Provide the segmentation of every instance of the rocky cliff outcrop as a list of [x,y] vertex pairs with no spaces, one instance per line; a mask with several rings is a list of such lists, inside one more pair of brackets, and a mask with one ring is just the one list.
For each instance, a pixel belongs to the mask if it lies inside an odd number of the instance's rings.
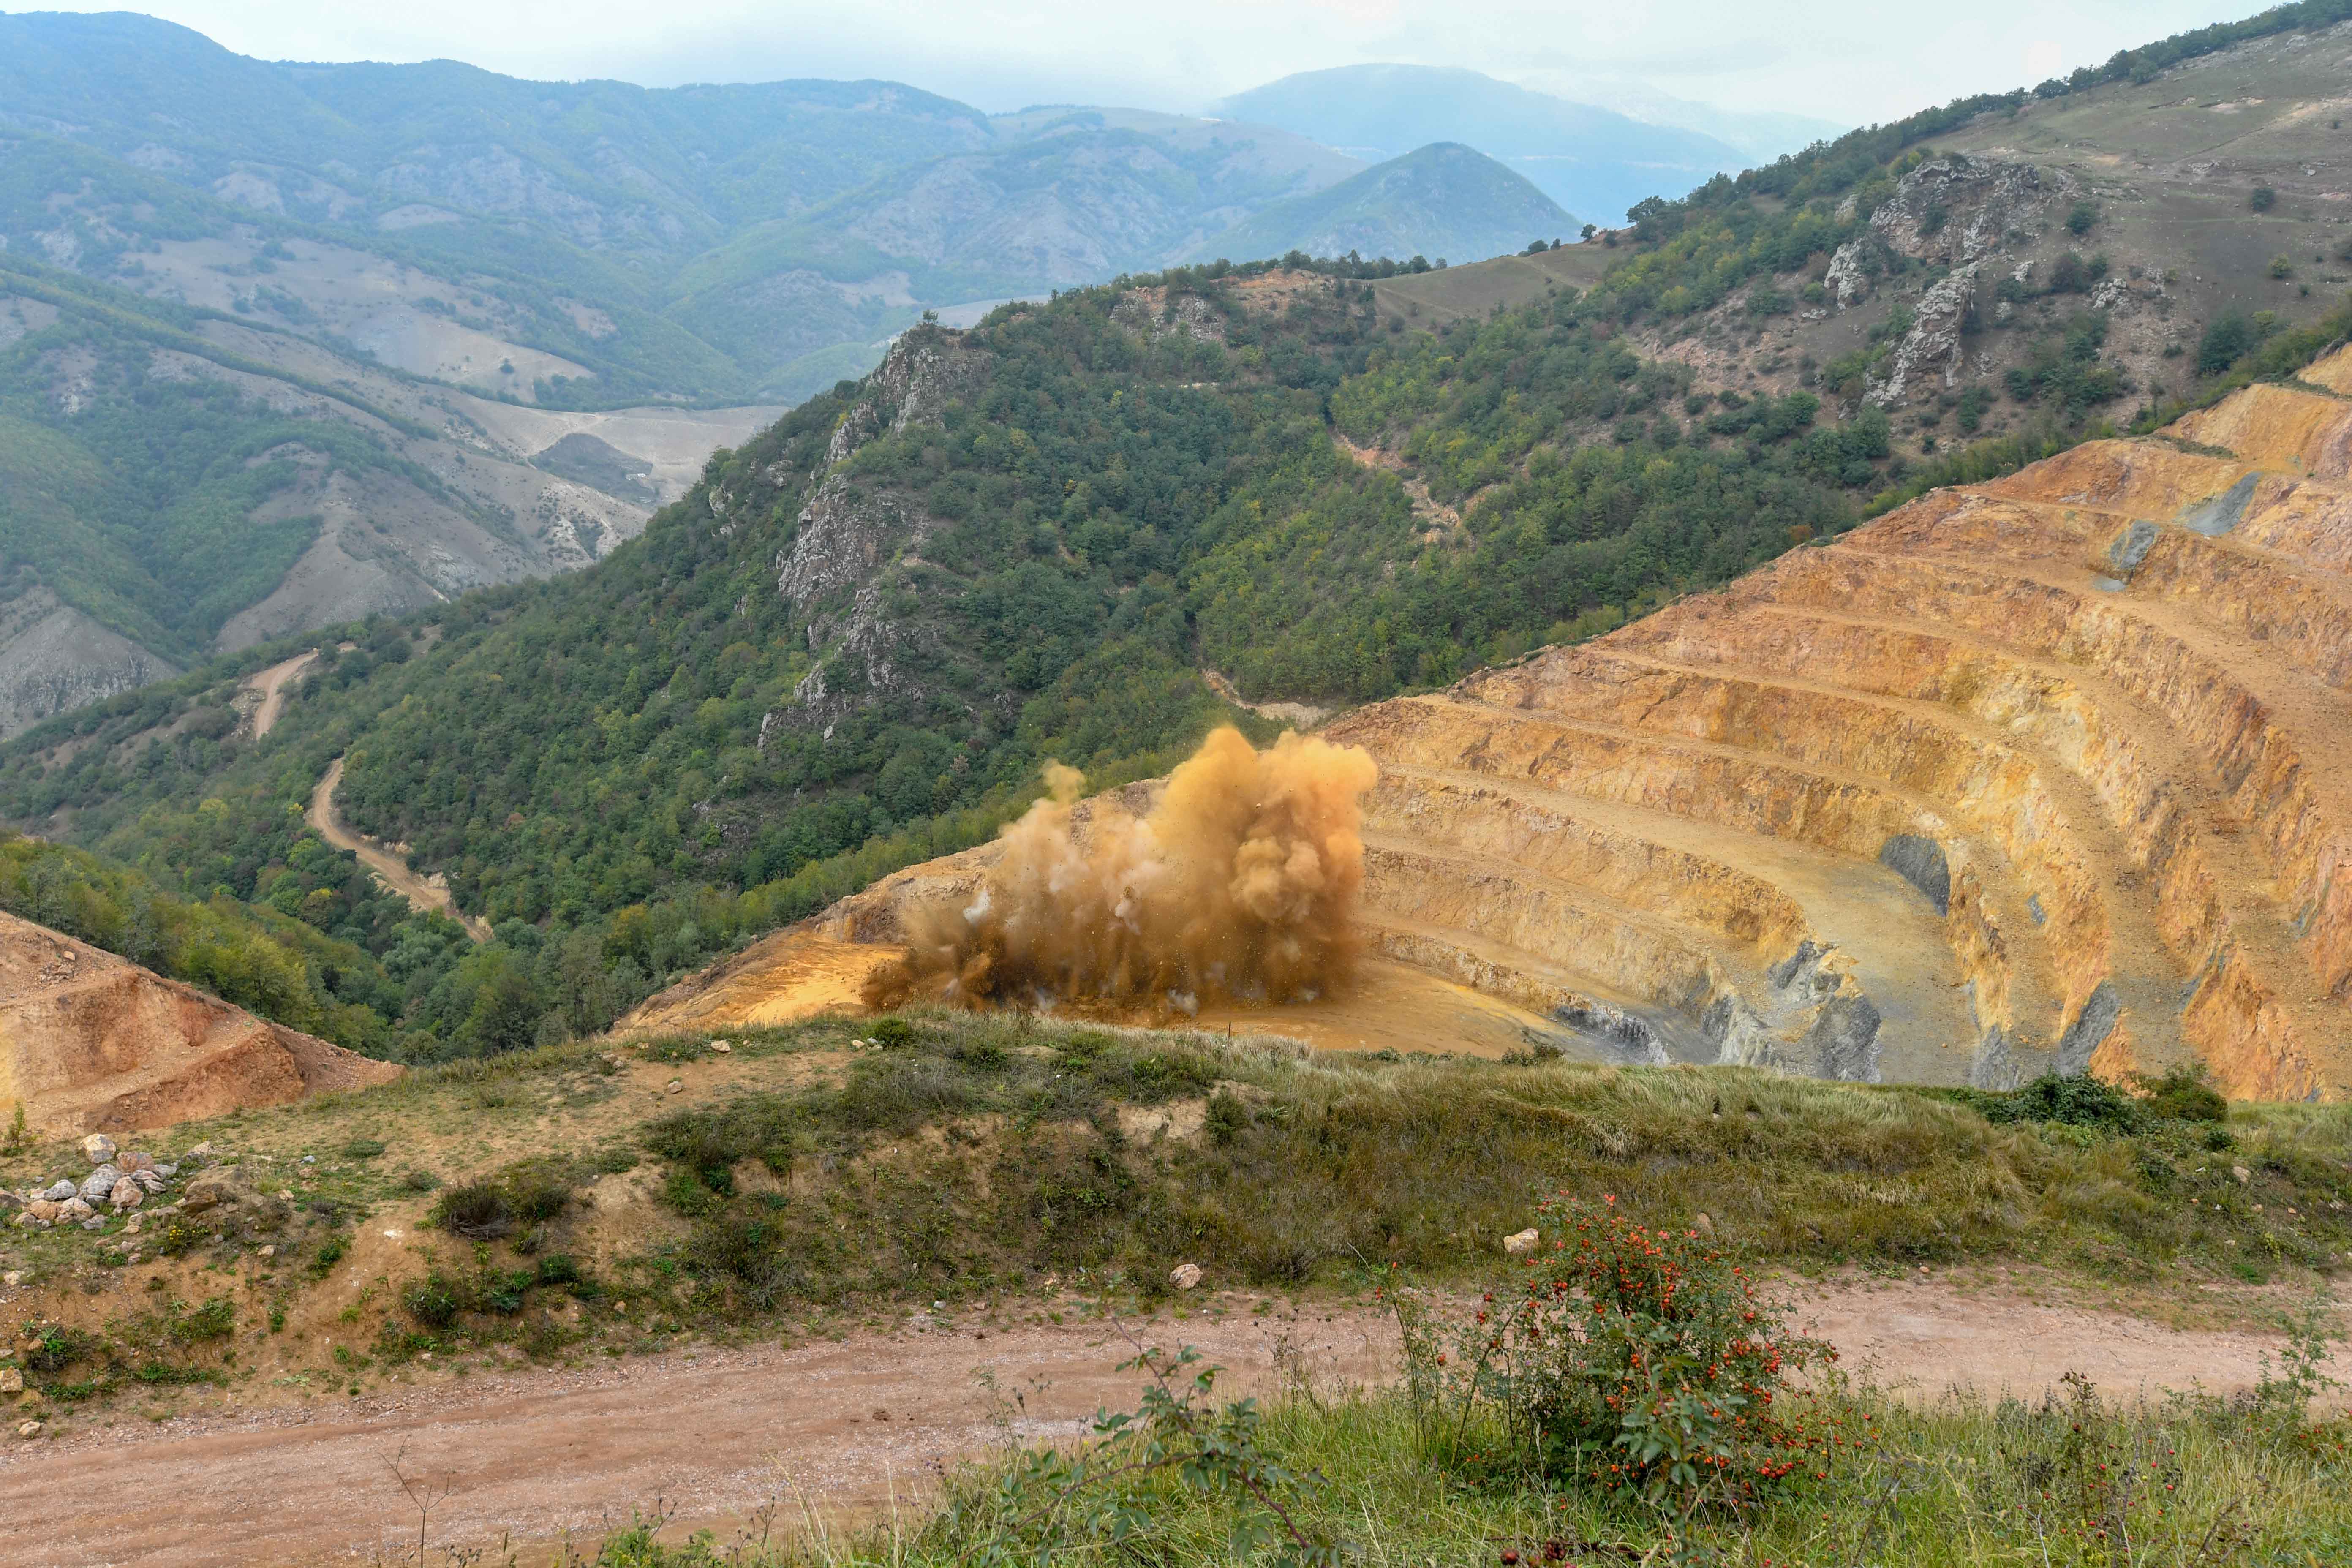
[[[990,356],[964,346],[962,333],[926,324],[902,335],[867,382],[865,395],[841,419],[788,543],[773,558],[776,591],[803,622],[814,666],[796,688],[793,703],[766,716],[761,741],[780,722],[827,728],[862,702],[904,690],[901,670],[909,655],[939,652],[932,630],[891,613],[887,604],[938,522],[898,493],[860,484],[840,467],[870,439],[939,422],[947,407],[982,385]],[[752,494],[719,489],[710,494],[710,509],[725,532],[756,503]],[[793,476],[773,472],[760,479],[780,489]]]
[[[2200,1060],[2237,1097],[2352,1099],[2352,349],[2308,369],[2302,386],[2254,385],[2148,439],[2095,441],[1991,483],[1934,492],[1827,546],[1803,546],[1720,593],[1692,597],[1604,638],[1478,674],[1443,694],[1382,702],[1340,718],[1324,733],[1370,751],[1381,769],[1365,819],[1365,932],[1387,963],[1509,1003],[1581,1052],[1609,1060],[1747,1063],[1833,1078],[2002,1086],[2052,1068],[2118,1076]],[[714,1027],[790,993],[795,973],[846,973],[840,947],[892,941],[899,902],[970,886],[989,848],[906,871],[662,1003]]]
[[2073,199],[2080,184],[2065,171],[2017,161],[1957,154],[1923,163],[1899,179],[1892,195],[1872,210],[1866,234],[1842,246],[1832,258],[1828,279],[1841,306],[1854,304],[1876,271],[1871,258],[1898,256],[1953,268],[1974,263],[2028,241],[2043,222],[2052,203]]
[[1884,374],[1868,388],[1869,402],[1892,407],[1932,374],[1947,387],[1958,385],[1964,363],[1963,339],[1979,308],[1979,276],[1997,258],[2032,245],[2047,225],[2051,205],[2073,200],[2081,186],[2066,171],[2021,162],[1957,154],[1927,162],[1904,175],[1891,195],[1872,211],[1865,234],[1841,246],[1832,258],[1822,282],[1840,310],[1858,307],[1872,291],[1874,280],[1901,261],[1949,269],[1927,287],[1912,309],[1912,321]]
[[179,673],[177,667],[63,603],[46,586],[37,586],[0,606],[0,736],[15,733],[44,719]]
[[152,1127],[388,1081],[403,1070],[260,1018],[197,990],[33,922],[0,913],[0,1100],[22,1104],[29,1125],[45,1132],[122,1131]]

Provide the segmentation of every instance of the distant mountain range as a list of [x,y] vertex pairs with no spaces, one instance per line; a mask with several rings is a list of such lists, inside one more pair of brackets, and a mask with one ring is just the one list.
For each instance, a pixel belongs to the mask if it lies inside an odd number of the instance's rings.
[[1473,261],[1610,220],[1633,198],[1685,189],[1738,160],[1725,143],[1458,72],[1386,66],[1286,79],[1210,117],[1073,106],[996,115],[896,82],[805,80],[652,90],[617,82],[533,83],[446,61],[411,65],[268,63],[152,17],[119,13],[0,15],[0,733],[233,647],[596,560],[687,487],[713,447],[734,444],[788,404],[864,373],[927,308],[968,323],[992,304],[1191,260],[1306,252]]
[[1729,143],[1696,132],[1642,121],[1612,110],[1568,101],[1465,69],[1365,64],[1294,75],[1223,100],[1215,110],[1238,122],[1274,126],[1369,160],[1384,160],[1439,141],[1460,142],[1503,163],[1562,206],[1608,226],[1620,221],[1627,207],[1653,194],[1687,191],[1720,172],[1736,173],[1752,161]]
[[1780,110],[1731,110],[1668,95],[1636,79],[1550,68],[1513,72],[1512,79],[1517,85],[1554,98],[1608,110],[1651,125],[1678,128],[1709,136],[1737,150],[1744,165],[1761,166],[1817,142],[1832,141],[1853,127],[1844,122]]
[[[1312,247],[1333,207],[1297,204],[1377,164],[1445,142],[1498,159],[1565,210],[1546,213],[1490,174],[1412,193],[1409,211],[1368,214],[1350,228],[1387,247],[1465,261],[1585,218],[1610,224],[1635,199],[1685,189],[1742,160],[1726,142],[1548,97],[1466,71],[1378,65],[1291,77],[1230,100],[1214,119],[1083,106],[996,115],[898,83],[809,80],[651,90],[619,82],[533,83],[446,61],[405,66],[273,63],[233,54],[184,27],[122,13],[0,16],[0,231],[10,249],[163,300],[228,309],[413,374],[525,402],[608,407],[636,401],[792,399],[869,366],[890,334],[930,309],[1072,286],[1193,256]],[[262,247],[302,237],[331,244],[348,277],[369,273],[368,257],[400,263],[400,283],[331,288],[299,269],[234,289],[223,270],[269,261]],[[425,280],[484,291],[491,302],[459,320]]]
[[1492,159],[1459,143],[1439,142],[1385,162],[1323,190],[1277,202],[1196,250],[1195,258],[1257,258],[1299,249],[1314,256],[1432,257],[1437,259],[1479,259],[1520,249],[1535,238],[1549,243],[1575,232],[1576,220],[1528,180]]

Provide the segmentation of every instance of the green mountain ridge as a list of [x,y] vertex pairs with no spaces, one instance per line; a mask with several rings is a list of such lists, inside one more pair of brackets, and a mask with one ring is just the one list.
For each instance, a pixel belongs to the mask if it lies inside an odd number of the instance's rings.
[[1549,243],[1576,230],[1576,219],[1509,167],[1459,143],[1436,143],[1377,165],[1322,191],[1277,203],[1202,247],[1195,258],[1211,259],[1210,253],[1247,258],[1281,255],[1459,258],[1508,254],[1538,237]]
[[1718,173],[1735,173],[1748,162],[1732,146],[1701,132],[1637,121],[1622,114],[1557,98],[1459,68],[1372,64],[1298,73],[1225,99],[1216,110],[1238,121],[1277,126],[1380,163],[1437,142],[1473,146],[1529,181],[1560,206],[1610,225],[1633,204],[1664,190],[1690,188]]
[[[329,66],[248,59],[152,17],[0,15],[0,470],[28,476],[1,505],[0,732],[259,639],[589,563],[688,484],[711,447],[736,442],[789,402],[861,374],[930,305],[967,321],[986,302],[1156,268],[1271,205],[1347,179],[1360,164],[1299,135],[1183,116],[1084,107],[995,117],[895,82],[809,80],[656,90],[614,82],[529,83],[458,64]],[[587,465],[541,458],[576,434],[611,449]],[[1454,213],[1426,212],[1457,255],[1467,194]],[[181,429],[170,452],[142,442],[140,417]]]
[[[402,844],[501,932],[488,949],[404,958],[399,922],[362,924],[332,889],[317,906],[321,935],[373,952],[406,999],[383,1027],[416,1053],[481,1047],[511,1003],[528,1033],[583,1029],[747,934],[811,911],[891,867],[975,841],[1027,801],[1048,755],[1112,781],[1161,770],[1211,722],[1238,717],[1199,672],[1223,669],[1249,693],[1353,701],[1447,680],[1491,659],[1620,621],[1685,584],[1720,580],[1785,548],[1792,531],[1834,534],[1884,479],[1886,423],[1874,414],[1832,427],[1801,395],[1685,428],[1686,368],[1640,360],[1607,340],[1569,293],[1443,334],[1410,330],[1381,279],[1261,266],[1184,270],[1000,309],[969,332],[919,326],[865,382],[821,395],[716,462],[693,492],[593,571],[482,594],[358,632],[361,652],[326,658],[265,742],[196,739],[190,716],[228,704],[241,667],[220,666],[44,726],[0,751],[0,795],[9,819],[193,884],[305,913],[320,884],[298,806],[331,757],[345,759],[340,808],[356,827]],[[1429,499],[1333,439],[1334,431],[1419,466]],[[1457,525],[1432,512],[1485,493]]]

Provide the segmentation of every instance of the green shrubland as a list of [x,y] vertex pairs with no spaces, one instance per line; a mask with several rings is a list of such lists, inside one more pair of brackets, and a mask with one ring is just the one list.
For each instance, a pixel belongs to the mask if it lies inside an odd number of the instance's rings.
[[1903,1401],[1839,1373],[1830,1347],[1791,1332],[1775,1289],[1742,1265],[1742,1232],[1639,1221],[1614,1197],[1544,1201],[1538,1249],[1517,1264],[1471,1262],[1441,1290],[1420,1288],[1398,1267],[1377,1275],[1401,1321],[1405,1375],[1394,1387],[1319,1389],[1298,1371],[1271,1404],[1223,1395],[1216,1367],[1101,1304],[1113,1332],[1128,1338],[1141,1394],[1132,1409],[1099,1412],[1084,1436],[1065,1447],[1009,1448],[950,1473],[927,1508],[865,1525],[764,1510],[730,1542],[708,1532],[664,1544],[660,1515],[604,1538],[593,1561],[607,1568],[715,1568],[719,1564],[1265,1563],[1800,1564],[1899,1561],[1928,1564],[2274,1564],[2332,1562],[2352,1548],[2351,1429],[2314,1405],[2328,1389],[2328,1331],[2315,1304],[2253,1390],[2228,1400],[2204,1394],[2117,1397],[2073,1373],[2037,1398],[1985,1399],[1962,1391]]
[[[1124,287],[1075,290],[1045,306],[1007,308],[960,340],[984,368],[928,423],[866,441],[831,474],[852,503],[929,520],[919,560],[875,579],[895,651],[888,682],[865,689],[854,661],[830,671],[856,699],[820,724],[794,696],[814,667],[809,624],[835,625],[850,590],[798,613],[773,586],[837,426],[865,393],[845,383],[713,465],[697,490],[590,573],[469,595],[410,621],[339,629],[267,742],[245,741],[222,716],[245,658],[51,721],[0,751],[0,812],[56,824],[77,844],[136,865],[173,895],[264,902],[366,952],[331,985],[413,1059],[505,1050],[602,1028],[633,1001],[751,934],[807,913],[900,865],[979,842],[1029,802],[1040,761],[1056,756],[1108,784],[1160,771],[1229,712],[1199,674],[1223,666],[1253,695],[1360,700],[1438,683],[1556,637],[1582,636],[1851,523],[1888,461],[1883,418],[1825,426],[1811,395],[1688,405],[1686,370],[1638,361],[1574,295],[1439,333],[1385,333],[1355,268],[1269,315],[1244,290],[1265,268],[1215,266],[1139,280],[1197,300],[1216,332],[1140,335],[1115,315]],[[499,932],[479,953],[352,893],[357,868],[306,833],[300,808],[334,756],[347,762],[340,805],[354,826],[404,845]],[[1331,440],[1334,428],[1410,453],[1465,522],[1433,529],[1394,472],[1354,463]]]
[[[792,1092],[747,1093],[653,1121],[644,1147],[670,1172],[669,1202],[693,1226],[680,1302],[703,1321],[783,1303],[837,1304],[877,1295],[982,1296],[1055,1274],[1156,1295],[1172,1259],[1213,1257],[1226,1279],[1260,1288],[1367,1279],[1390,1267],[1452,1275],[1529,1223],[1550,1194],[1615,1194],[1619,1212],[1655,1226],[1689,1227],[1702,1214],[1759,1259],[1892,1269],[2026,1255],[2129,1284],[2190,1269],[2258,1280],[2333,1270],[2352,1246],[2351,1121],[2334,1110],[2241,1108],[2220,1118],[2201,1080],[2178,1074],[2126,1092],[2084,1079],[2046,1080],[2009,1095],[1826,1084],[1743,1071],[1229,1051],[1201,1037],[1041,1027],[1015,1018],[921,1016],[908,1045],[859,1053],[831,1080]],[[1200,1136],[1155,1136],[1135,1114],[1181,1102],[1200,1117]],[[774,1182],[739,1185],[745,1161],[795,1178],[789,1202]]]

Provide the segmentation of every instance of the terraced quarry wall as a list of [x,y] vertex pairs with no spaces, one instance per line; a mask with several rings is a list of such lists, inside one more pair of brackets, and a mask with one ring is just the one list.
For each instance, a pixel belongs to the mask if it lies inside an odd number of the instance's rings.
[[[1517,1008],[1531,1034],[1602,1058],[1755,1064],[1842,1079],[2004,1086],[2052,1068],[2114,1076],[2200,1058],[2233,1096],[2332,1100],[2352,1094],[2352,876],[2338,876],[2352,842],[2352,349],[2315,365],[2301,386],[2253,386],[2149,439],[2095,442],[1994,483],[1933,493],[1825,546],[1801,548],[1720,593],[1688,599],[1602,639],[1478,674],[1441,695],[1390,701],[1341,717],[1323,732],[1371,752],[1381,770],[1368,812],[1364,920],[1389,964]],[[905,873],[643,1008],[634,1023],[719,1023],[791,1006],[796,974],[841,973],[812,942],[887,943],[902,900],[970,882],[987,848]]]

